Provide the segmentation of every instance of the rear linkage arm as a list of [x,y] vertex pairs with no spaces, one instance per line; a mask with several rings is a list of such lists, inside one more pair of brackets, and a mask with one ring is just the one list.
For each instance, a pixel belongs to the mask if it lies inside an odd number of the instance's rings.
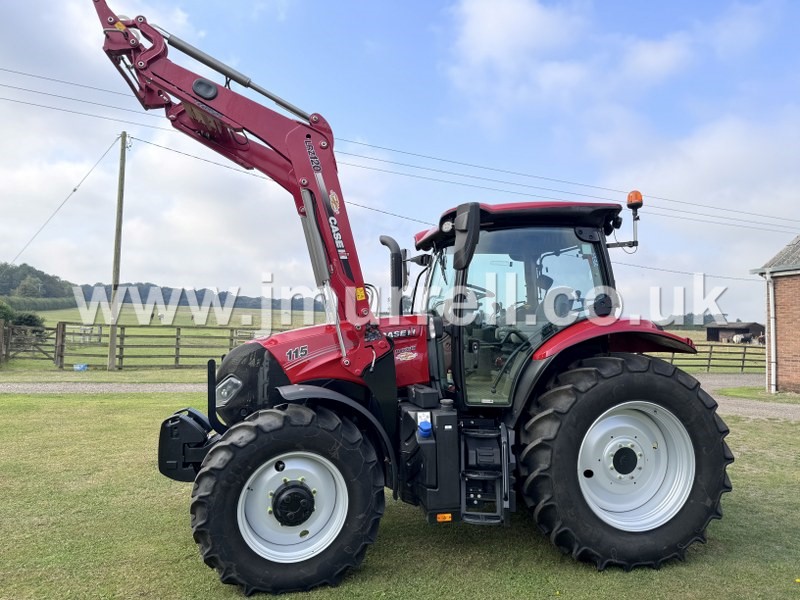
[[[333,149],[334,139],[330,126],[321,115],[307,113],[257,85],[244,75],[178,38],[147,22],[146,18],[120,19],[107,5],[106,0],[93,0],[105,35],[104,50],[146,110],[164,108],[167,117],[175,128],[243,167],[260,171],[291,193],[302,221],[317,284],[334,296],[342,361],[351,371],[361,370],[355,365],[373,361],[375,348],[365,348],[361,342],[380,341],[378,355],[384,354],[390,346],[373,327],[352,328],[345,337],[338,323],[361,319],[365,325],[372,316],[366,297],[363,278],[339,181]],[[219,85],[167,59],[168,44],[226,77],[225,86]],[[230,89],[231,81],[259,92],[302,121],[293,120]],[[352,341],[355,333],[356,345],[347,350],[344,337]],[[246,132],[261,143],[248,138]]]

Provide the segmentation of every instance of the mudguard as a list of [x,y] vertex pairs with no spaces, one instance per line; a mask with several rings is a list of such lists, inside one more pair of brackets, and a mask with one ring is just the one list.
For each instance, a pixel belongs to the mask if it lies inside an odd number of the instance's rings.
[[[312,400],[320,401],[320,405],[328,407],[339,405],[344,406],[356,413],[367,421],[376,437],[380,440],[384,456],[388,459],[387,470],[387,484],[390,483],[395,495],[397,494],[397,462],[396,453],[391,441],[384,427],[372,413],[359,403],[338,392],[318,386],[310,385],[294,384],[275,388],[283,399],[291,403],[297,403]],[[334,408],[335,413],[342,413]]]

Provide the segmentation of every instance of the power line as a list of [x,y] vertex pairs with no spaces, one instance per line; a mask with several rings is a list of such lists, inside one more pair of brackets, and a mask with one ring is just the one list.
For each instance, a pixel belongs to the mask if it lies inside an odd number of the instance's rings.
[[[543,200],[564,201],[560,198],[513,190],[485,186],[409,173],[405,173],[342,161],[338,161],[338,164],[416,179],[461,186],[506,194],[510,194]],[[773,229],[749,225],[753,221],[732,223],[692,218],[691,221],[734,227],[778,233],[796,234],[798,229]],[[661,207],[650,208],[647,213],[657,217],[676,218],[686,221],[684,217],[656,212],[649,212],[653,210],[666,210]],[[690,214],[715,218],[732,220],[732,217],[706,215],[702,213],[696,213],[688,211],[683,211],[684,214]],[[770,227],[781,227],[790,228],[791,226],[776,224],[762,223]]]
[[[346,138],[338,138],[338,141],[429,160],[521,177],[535,179],[579,187],[614,193],[627,194],[626,190],[577,182],[569,180],[498,168],[445,158],[427,154],[408,151]],[[696,207],[706,208],[744,215],[786,221],[791,221],[800,223],[800,219],[765,214],[728,208],[648,194],[645,194],[646,198]],[[34,78],[66,84],[112,94],[129,96],[126,94],[112,90],[90,86],[10,69],[0,68],[3,71]],[[354,154],[348,154],[357,157],[432,171],[439,171],[434,169]],[[559,190],[547,188],[538,188],[546,191],[616,201],[604,197],[565,190]],[[488,180],[510,185],[530,187],[538,187],[512,182],[488,179]],[[459,176],[483,179],[478,176],[459,174]],[[109,105],[100,105],[115,109]],[[340,154],[348,153],[336,151]],[[733,218],[720,216],[719,218]]]
[[[499,188],[478,185],[409,173],[405,173],[358,164],[339,161],[339,164],[394,175],[453,185],[456,185],[504,194],[510,194],[544,200],[563,201],[562,198]],[[177,130],[89,113],[7,98],[0,96],[1,100],[78,115],[163,131],[173,132]],[[776,233],[797,233],[789,225],[761,223],[770,227],[780,227],[784,229],[775,229],[754,226],[752,221],[743,221],[739,223],[730,223],[693,218],[692,221],[703,223]],[[392,215],[405,219],[425,224],[430,224],[428,222],[380,210],[350,202],[351,205]],[[669,218],[685,220],[682,216],[672,215],[656,212],[649,212],[653,217]],[[719,219],[736,220],[732,217],[706,215],[689,211],[682,211],[686,214],[691,214]],[[658,210],[658,207],[649,210]]]
[[[338,138],[338,141],[350,143],[410,156],[472,168],[522,177],[536,179],[580,187],[621,194],[627,194],[629,190],[624,190],[538,175],[486,166],[424,154],[401,150],[354,140]],[[687,205],[739,213],[745,215],[800,222],[800,219],[788,219],[782,216],[778,217],[770,215],[708,205],[690,201],[679,200],[648,194],[644,194],[647,198]],[[555,190],[561,193],[574,194],[589,197],[599,197],[562,190]],[[365,157],[375,160],[382,160],[369,157]]]
[[[149,145],[181,155],[186,157],[191,158],[230,170],[238,173],[274,183],[272,179],[264,175],[247,171],[222,163],[217,162],[182,151],[139,138],[131,137],[131,138]],[[347,206],[354,206],[402,219],[419,223],[430,226],[434,225],[432,223],[381,209],[359,204],[351,201],[347,201]]]
[[0,83],[0,87],[3,87],[20,91],[27,92],[72,101],[93,105],[120,111],[129,112],[163,120],[163,115],[147,112],[142,113],[142,109],[130,109],[111,105],[58,94],[50,93],[38,90]]
[[39,79],[87,89],[128,97],[130,97],[130,94],[83,84],[34,74],[24,72],[6,68],[0,67],[0,71],[6,72],[27,77]]
[[25,244],[12,260],[8,264],[6,269],[16,262],[18,259],[61,209],[78,190],[84,182],[101,162],[116,143],[120,136],[117,136],[109,147],[105,151],[84,176],[59,205],[55,209]]
[[[218,166],[243,174],[253,176],[264,180],[271,181],[269,178],[263,175],[248,172],[235,167],[207,159],[139,138],[131,138],[155,147]],[[367,206],[361,205],[348,201],[347,204],[378,212],[402,219],[416,222],[431,226],[435,225],[429,222]],[[691,275],[696,274],[691,272],[667,269],[642,265],[636,265],[614,261],[614,265],[621,265],[638,268],[678,274]],[[707,277],[712,278],[745,281],[758,283],[759,281],[754,279],[720,275],[704,274]]]
[[153,125],[138,123],[110,117],[79,111],[45,105],[14,99],[4,97],[0,97],[0,100],[26,105],[84,116],[120,123],[154,129],[164,131],[174,131],[171,129],[165,128]]
[[[669,269],[643,265],[639,265],[615,261],[613,261],[613,265],[618,265],[636,268],[677,274],[690,275],[695,276],[698,272],[693,272]],[[743,281],[754,283],[761,283],[761,280],[750,278],[716,275],[704,273],[698,273],[705,277],[717,279],[721,279]]]
[[[618,199],[598,195],[521,183],[440,169],[363,155],[337,150],[336,155],[345,155],[373,161],[432,172],[491,182],[570,195],[591,199],[619,203]],[[717,210],[784,221],[786,220],[800,222],[800,219],[785,218],[781,216],[774,216],[737,210],[737,209],[724,208],[684,201],[673,200],[650,195],[646,195],[648,198],[706,208]],[[703,216],[712,216],[683,210],[683,214],[697,214]],[[777,223],[760,223],[771,226],[791,227],[781,225]],[[734,219],[741,221],[745,220],[720,215],[719,218]],[[626,193],[619,190],[608,190],[613,192]],[[478,167],[483,169],[494,170],[487,167]],[[575,185],[587,185],[585,184],[571,184]],[[752,221],[745,221],[756,223]]]

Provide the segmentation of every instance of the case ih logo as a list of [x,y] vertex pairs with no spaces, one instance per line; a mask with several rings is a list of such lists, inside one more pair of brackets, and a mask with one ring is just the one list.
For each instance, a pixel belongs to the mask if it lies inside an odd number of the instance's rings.
[[340,230],[338,226],[338,220],[332,216],[328,218],[331,231],[340,259],[346,261],[349,256],[344,244]]
[[385,333],[386,337],[395,339],[411,337],[416,337],[418,333],[418,328],[413,327],[406,329],[390,331]]
[[305,139],[305,144],[312,168],[316,172],[321,172],[321,164],[319,159],[316,153],[312,141],[309,139]]
[[330,206],[335,214],[339,215],[341,206],[340,201],[337,195],[334,190],[330,190],[329,195]]

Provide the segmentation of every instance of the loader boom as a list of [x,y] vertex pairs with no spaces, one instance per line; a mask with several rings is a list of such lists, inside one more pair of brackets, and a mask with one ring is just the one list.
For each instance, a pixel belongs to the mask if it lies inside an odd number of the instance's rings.
[[[104,51],[129,85],[145,109],[161,109],[175,128],[242,167],[260,171],[291,193],[301,220],[317,284],[334,307],[340,348],[345,366],[351,365],[346,355],[364,348],[361,342],[382,339],[376,328],[367,325],[373,320],[366,295],[363,277],[337,172],[332,131],[327,121],[319,114],[308,114],[253,82],[250,78],[176,37],[149,23],[144,16],[121,20],[108,6],[105,0],[93,0],[105,34]],[[176,64],[168,58],[168,44],[223,75],[226,83],[219,84]],[[230,89],[231,81],[247,87],[268,98],[300,120],[294,120]],[[366,324],[352,329],[359,340],[348,348],[341,326],[343,322]],[[374,359],[371,348],[367,356]]]

